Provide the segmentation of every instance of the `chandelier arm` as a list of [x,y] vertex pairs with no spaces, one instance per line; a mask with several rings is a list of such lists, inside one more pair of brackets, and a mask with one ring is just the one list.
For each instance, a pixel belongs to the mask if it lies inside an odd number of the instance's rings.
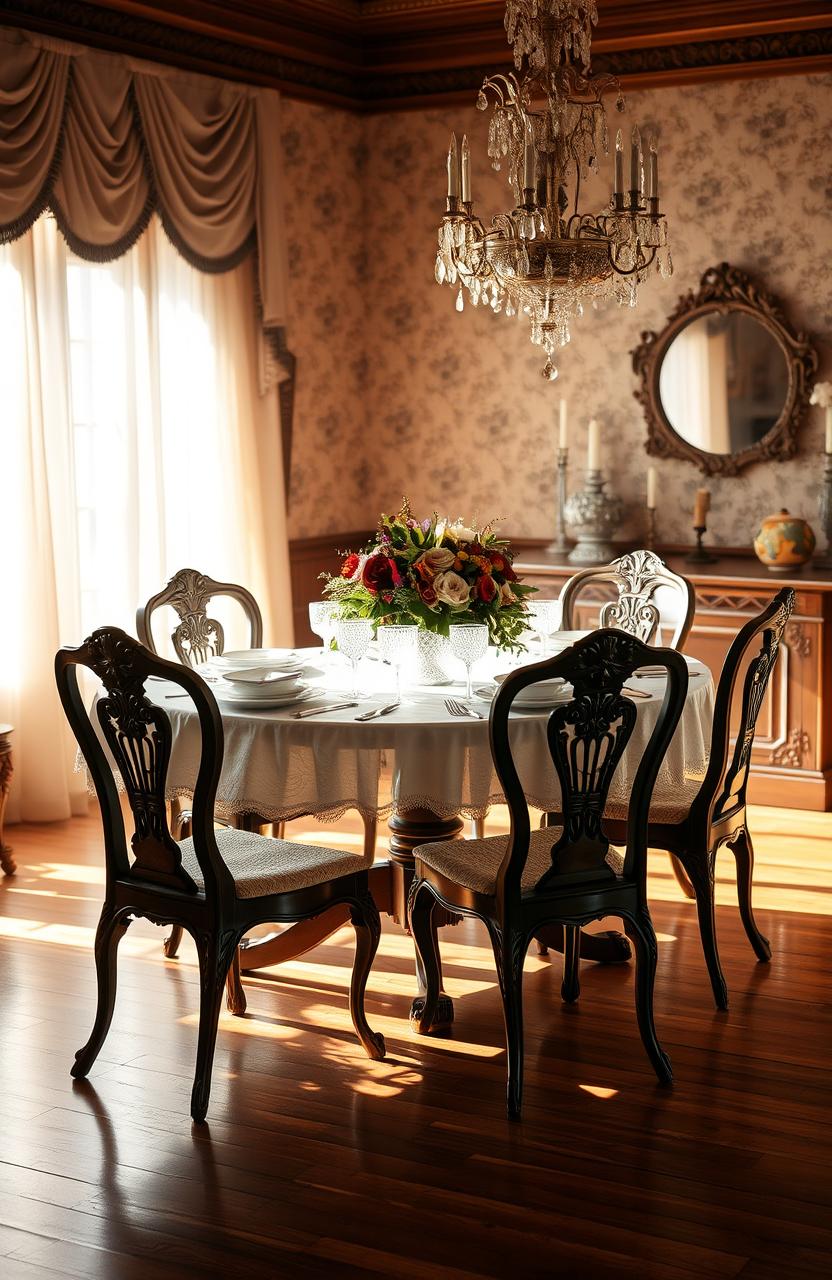
[[650,267],[655,259],[657,250],[657,246],[651,246],[647,258],[643,258],[643,247],[639,243],[638,250],[638,254],[641,255],[641,261],[636,262],[634,266],[628,269],[621,268],[616,264],[614,247],[611,243],[608,247],[608,252],[610,263],[615,273],[620,276],[625,277],[635,275],[639,275]]

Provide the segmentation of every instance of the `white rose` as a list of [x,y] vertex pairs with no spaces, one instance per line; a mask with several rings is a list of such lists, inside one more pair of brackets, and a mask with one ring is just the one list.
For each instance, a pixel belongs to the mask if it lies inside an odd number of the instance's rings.
[[430,571],[432,576],[450,568],[455,558],[454,554],[450,549],[442,547],[435,547],[425,552],[417,559],[416,563],[423,562]]
[[438,600],[452,606],[461,606],[468,602],[470,593],[468,585],[462,577],[453,571],[446,571],[438,574],[434,580],[433,586]]
[[447,529],[447,533],[459,543],[472,542],[476,540],[476,531],[468,528],[460,523],[456,523]]
[[819,382],[814,385],[810,399],[810,404],[826,408],[832,407],[832,382]]
[[500,606],[506,606],[515,602],[517,598],[508,582],[503,582],[499,587]]

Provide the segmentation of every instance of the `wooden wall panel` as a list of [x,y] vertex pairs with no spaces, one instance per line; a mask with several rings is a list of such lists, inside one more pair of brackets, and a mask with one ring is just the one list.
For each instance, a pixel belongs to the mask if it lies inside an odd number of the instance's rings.
[[[96,4],[49,0],[3,0],[0,22],[232,79],[272,85],[288,93],[362,110],[378,110],[470,99],[485,73],[509,66],[510,55],[503,28],[504,0],[261,0],[239,0],[234,6],[210,0],[186,0],[172,7],[161,0],[103,0]],[[832,66],[832,2],[826,0],[674,0],[646,4],[641,0],[600,0],[593,69],[617,74],[629,88],[706,79],[824,70]]]

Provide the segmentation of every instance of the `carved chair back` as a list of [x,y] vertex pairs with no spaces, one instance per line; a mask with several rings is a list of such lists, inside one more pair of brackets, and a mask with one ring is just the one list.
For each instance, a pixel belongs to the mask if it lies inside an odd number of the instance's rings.
[[152,617],[155,611],[165,606],[173,607],[180,620],[171,635],[175,653],[184,665],[195,667],[223,653],[225,645],[223,628],[219,621],[208,616],[208,606],[213,597],[226,596],[235,600],[242,606],[249,623],[251,648],[258,648],[262,645],[263,629],[262,616],[256,601],[249,591],[239,585],[217,581],[193,569],[182,569],[173,575],[166,587],[137,609],[136,623],[139,640],[153,653],[157,652],[152,633]]
[[490,748],[510,812],[510,835],[497,882],[497,897],[503,911],[519,896],[521,877],[528,855],[531,826],[529,811],[514,759],[508,717],[515,697],[532,684],[560,677],[573,686],[573,697],[553,709],[547,725],[547,743],[561,788],[563,829],[551,849],[551,866],[536,884],[535,895],[563,891],[571,883],[610,882],[616,878],[602,819],[613,775],[635,727],[637,713],[635,702],[622,691],[627,680],[640,665],[659,663],[668,669],[664,699],[635,776],[629,808],[627,845],[622,876],[644,889],[649,806],[655,779],[684,706],[688,682],[687,664],[677,652],[649,647],[636,637],[618,629],[601,629],[582,639],[558,656],[515,670],[505,679],[494,699],[490,717]]
[[[744,809],[757,720],[777,658],[783,632],[795,605],[795,592],[790,588],[783,588],[758,616],[748,621],[737,634],[727,654],[716,691],[709,767],[702,785],[691,808],[691,818],[707,818],[710,822],[718,823]],[[742,686],[742,700],[733,751],[731,747],[731,713],[740,674],[749,654],[754,654],[747,666]]]
[[[60,649],[55,658],[55,676],[62,705],[92,777],[102,813],[108,885],[119,879],[149,888],[195,895],[198,887],[182,865],[179,847],[170,834],[166,811],[166,782],[172,742],[171,723],[164,709],[150,700],[145,688],[149,676],[161,677],[179,686],[191,698],[198,715],[202,738],[201,756],[193,796],[192,832],[195,852],[204,879],[206,899],[234,896],[233,880],[217,848],[213,820],[214,803],[223,757],[223,724],[212,693],[201,677],[186,666],[160,659],[117,627],[107,627],[96,630],[80,647]],[[78,687],[77,667],[87,667],[103,684],[103,694],[94,703],[95,726]],[[133,829],[128,853],[124,816],[105,743],[122,779],[132,817]]]
[[685,578],[671,571],[655,553],[647,550],[639,550],[622,556],[608,565],[581,570],[566,582],[561,593],[563,630],[576,629],[575,605],[582,590],[592,583],[612,583],[617,588],[618,598],[603,605],[600,614],[600,626],[619,628],[649,644],[655,640],[660,624],[671,627],[669,647],[677,650],[683,647],[692,624],[695,606],[694,586]]

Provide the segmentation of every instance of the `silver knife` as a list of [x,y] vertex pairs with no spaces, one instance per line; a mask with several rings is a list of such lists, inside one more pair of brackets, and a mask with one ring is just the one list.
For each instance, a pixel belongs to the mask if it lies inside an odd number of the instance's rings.
[[343,702],[305,709],[292,713],[292,718],[300,719],[320,714],[344,709],[348,709],[358,705],[358,701],[347,701]]
[[365,722],[385,715],[390,713],[402,705],[398,699],[394,702],[361,714],[353,718],[357,721]]

